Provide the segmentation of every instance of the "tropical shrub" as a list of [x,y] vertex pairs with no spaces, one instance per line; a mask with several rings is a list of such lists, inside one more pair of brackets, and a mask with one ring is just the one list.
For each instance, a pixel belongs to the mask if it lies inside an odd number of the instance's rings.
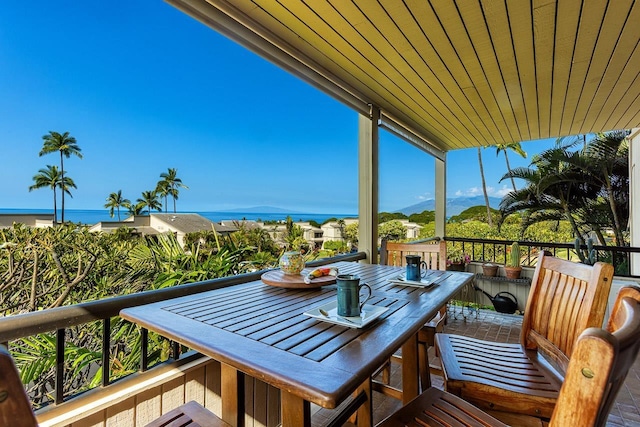
[[407,233],[407,229],[400,221],[396,220],[392,220],[381,224],[378,227],[378,232],[380,239],[387,240],[399,240],[406,239]]
[[344,241],[335,240],[331,240],[329,241],[325,241],[324,244],[324,249],[333,251],[336,253],[343,253],[347,251],[348,247],[347,248],[347,243]]

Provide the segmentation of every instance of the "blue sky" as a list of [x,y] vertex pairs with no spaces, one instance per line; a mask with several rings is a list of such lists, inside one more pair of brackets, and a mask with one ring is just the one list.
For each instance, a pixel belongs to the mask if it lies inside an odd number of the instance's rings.
[[[37,0],[30,2],[2,2],[0,9],[0,130],[1,135],[0,208],[52,208],[51,190],[27,191],[38,169],[60,163],[56,154],[39,157],[43,134],[69,131],[81,147],[84,159],[69,158],[64,166],[78,187],[66,201],[69,209],[102,209],[108,194],[121,189],[126,198],[136,200],[142,191],[153,189],[162,172],[174,167],[189,189],[180,191],[178,211],[212,211],[266,205],[313,213],[357,213],[357,113],[229,40],[160,0],[54,1]],[[433,197],[434,162],[431,157],[383,131],[380,143],[380,211],[393,211]],[[447,181],[448,197],[482,194],[476,149],[449,152]],[[501,196],[509,184],[497,182],[506,170],[504,159],[491,148],[483,150],[487,183],[493,196]],[[522,143],[529,155],[551,146],[552,140]],[[529,165],[529,161],[511,153],[512,167]]]

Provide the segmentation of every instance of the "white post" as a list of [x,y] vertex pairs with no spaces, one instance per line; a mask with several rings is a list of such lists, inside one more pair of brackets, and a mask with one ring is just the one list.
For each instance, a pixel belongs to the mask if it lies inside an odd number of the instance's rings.
[[378,126],[380,111],[378,107],[372,106],[370,116],[359,115],[359,210],[358,251],[365,252],[369,263],[378,263],[378,175],[379,167],[378,163],[379,149],[379,130]]
[[445,238],[446,224],[446,153],[445,155],[445,159],[441,160],[436,157],[435,160],[435,236],[442,238]]

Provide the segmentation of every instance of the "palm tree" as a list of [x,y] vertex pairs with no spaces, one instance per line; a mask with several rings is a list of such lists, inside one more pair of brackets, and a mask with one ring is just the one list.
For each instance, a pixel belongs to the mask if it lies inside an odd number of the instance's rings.
[[598,224],[593,221],[600,217],[597,196],[599,186],[594,181],[588,174],[571,165],[579,160],[571,158],[580,156],[580,152],[571,152],[566,147],[549,149],[534,157],[530,167],[517,168],[502,177],[501,181],[510,177],[520,178],[527,183],[525,187],[519,190],[511,192],[504,197],[500,206],[501,218],[506,218],[509,214],[521,211],[526,212],[522,225],[522,233],[528,227],[534,224],[549,220],[567,220],[570,224],[576,237],[581,237],[591,229],[598,232]]
[[[494,146],[496,146],[496,155],[498,156],[502,150],[504,153],[508,173],[510,174],[511,170],[507,152],[509,150],[513,151],[525,158],[527,157],[527,153],[522,149],[520,142],[512,142],[510,143],[498,143]],[[513,189],[514,191],[518,190],[516,188],[515,182],[513,177],[510,177]]]
[[142,215],[144,210],[144,205],[140,203],[133,204],[130,202],[128,203],[123,205],[123,207],[127,208],[129,215],[134,216],[138,215]]
[[171,190],[167,182],[165,181],[158,181],[157,185],[155,190],[161,198],[164,198],[164,208],[165,214],[168,210],[168,195],[170,194]]
[[[39,154],[39,156],[55,152],[60,152],[60,168],[61,182],[66,182],[64,178],[64,157],[69,158],[72,154],[82,159],[81,150],[77,144],[75,138],[69,135],[69,131],[62,134],[50,130],[49,134],[43,136],[43,147]],[[65,191],[63,191],[61,197],[61,222],[64,223],[64,217],[65,203],[64,195]]]
[[120,207],[125,207],[130,205],[131,203],[129,199],[124,199],[122,196],[122,190],[118,190],[117,194],[116,192],[112,193],[108,196],[106,200],[107,202],[104,206],[105,208],[109,208],[110,217],[114,218],[114,209],[117,209],[118,221],[121,221],[120,212]]
[[53,225],[57,224],[57,204],[56,189],[60,180],[61,175],[56,166],[48,165],[46,169],[40,169],[37,174],[33,176],[34,184],[28,188],[30,192],[36,189],[45,188],[51,188],[53,191],[53,196],[54,218]]
[[158,198],[158,193],[153,190],[150,191],[143,191],[141,197],[137,201],[138,205],[142,208],[143,213],[146,207],[149,214],[152,209],[162,212],[162,205]]
[[609,220],[609,227],[613,230],[617,244],[621,246],[625,244],[624,232],[627,222],[629,211],[629,175],[628,160],[629,150],[628,131],[615,131],[606,133],[599,133],[580,151],[566,155],[562,160],[579,170],[592,184],[597,185],[594,193],[590,195],[593,200],[599,200],[594,205],[599,205],[600,209]]
[[340,236],[342,241],[345,241],[345,230],[346,224],[344,220],[345,219],[340,219],[338,220],[337,221],[337,225],[340,232]]
[[487,213],[487,221],[489,226],[491,227],[493,226],[491,213],[489,201],[486,187],[486,183],[485,179],[481,153],[481,148],[479,147],[477,148],[478,152],[479,167],[480,169],[482,186],[485,202]]
[[165,173],[161,173],[160,176],[162,179],[158,184],[160,187],[160,183],[165,183],[162,185],[166,186],[166,190],[165,199],[167,194],[172,196],[174,204],[174,214],[176,211],[176,201],[178,198],[179,191],[178,188],[184,188],[188,189],[188,187],[182,183],[181,179],[177,177],[177,169],[173,168],[168,168],[168,171]]

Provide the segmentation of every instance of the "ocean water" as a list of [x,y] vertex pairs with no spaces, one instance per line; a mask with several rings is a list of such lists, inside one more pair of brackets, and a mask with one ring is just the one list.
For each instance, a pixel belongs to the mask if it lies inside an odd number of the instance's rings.
[[[196,213],[209,219],[214,222],[219,222],[223,220],[245,219],[250,220],[272,221],[285,220],[288,215],[295,221],[305,221],[314,220],[321,224],[328,219],[333,217],[338,218],[357,217],[357,214],[325,214],[303,213],[272,213],[244,212],[191,212],[183,212],[184,213]],[[65,221],[91,225],[103,221],[118,221],[117,212],[112,219],[110,216],[108,210],[79,210],[71,209],[65,211]],[[0,209],[0,214],[37,213],[52,213],[52,209]],[[125,211],[121,211],[121,219],[124,220],[128,215]],[[58,220],[60,220],[60,212],[58,212]]]

